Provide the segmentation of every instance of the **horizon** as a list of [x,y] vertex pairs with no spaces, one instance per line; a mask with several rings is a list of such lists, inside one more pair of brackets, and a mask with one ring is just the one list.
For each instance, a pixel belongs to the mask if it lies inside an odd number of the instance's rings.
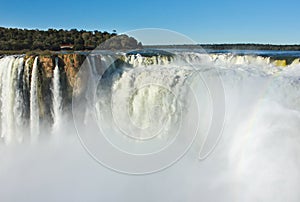
[[0,192],[3,202],[28,202],[105,201],[111,202],[172,201],[197,202],[201,201],[242,202],[261,201],[265,202],[300,201],[300,143],[300,29],[298,24],[300,0],[273,1],[245,0],[137,1],[57,0],[47,1],[33,0],[29,1],[11,0],[1,2],[0,27]]
[[[263,45],[278,46],[300,46],[300,43],[288,44],[280,44],[262,43],[244,42],[236,42],[232,43],[230,42],[227,42],[223,43],[188,43],[170,44],[143,44],[146,46],[199,46],[204,45],[202,46],[209,45],[258,45],[265,46]],[[78,31],[84,31],[91,32],[98,31],[104,33],[102,32],[114,33],[114,30],[110,31],[104,30],[89,30],[74,28],[67,29],[61,28],[57,28],[51,27],[43,29],[36,28],[32,28],[14,27],[8,27],[0,26],[0,28],[13,29],[31,30],[48,31],[49,29],[60,30],[69,31],[73,29],[77,30]],[[119,35],[124,34],[128,34],[126,33],[117,33],[117,32],[115,33]]]
[[280,2],[267,0],[262,2],[257,0],[251,2],[234,0],[209,2],[210,1],[191,1],[188,3],[183,3],[182,1],[162,2],[155,0],[141,4],[137,1],[99,2],[93,0],[83,4],[79,1],[59,1],[55,0],[51,2],[51,6],[45,6],[43,2],[35,0],[29,3],[14,0],[7,2],[3,2],[2,6],[6,9],[2,10],[0,26],[9,27],[46,30],[50,28],[59,29],[97,30],[111,32],[116,29],[119,34],[133,30],[153,27],[172,30],[176,32],[181,33],[189,37],[199,44],[237,44],[241,43],[262,44],[289,45],[300,44],[300,31],[297,26],[297,19],[300,19],[300,14],[297,10],[300,3],[295,0],[288,0],[284,2]]

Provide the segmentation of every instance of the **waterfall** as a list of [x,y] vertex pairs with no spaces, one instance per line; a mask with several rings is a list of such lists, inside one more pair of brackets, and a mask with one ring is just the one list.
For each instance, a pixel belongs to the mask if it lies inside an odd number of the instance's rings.
[[25,126],[24,113],[25,115],[24,95],[23,87],[24,83],[23,76],[24,72],[24,68],[23,63],[24,65],[24,59],[20,57],[17,61],[16,66],[14,66],[13,75],[13,86],[12,91],[15,91],[13,114],[15,121],[14,123],[15,127],[15,134],[18,142],[22,142],[24,134],[24,130],[23,127]]
[[[284,57],[280,60],[270,56],[246,55],[215,53],[206,54],[195,52],[179,51],[172,55],[145,55],[137,53],[131,54],[122,53],[117,56],[113,56],[108,53],[95,54],[88,57],[85,64],[92,67],[88,75],[88,85],[84,92],[93,92],[98,84],[99,75],[103,75],[101,81],[108,80],[108,88],[101,89],[103,98],[99,101],[114,104],[113,113],[118,115],[116,119],[123,129],[131,130],[122,119],[131,121],[133,127],[138,126],[140,131],[148,129],[143,135],[150,137],[147,132],[149,128],[155,129],[159,128],[159,123],[164,121],[168,124],[176,122],[175,112],[167,108],[168,104],[163,98],[170,102],[170,107],[176,107],[175,100],[182,99],[173,99],[168,89],[180,95],[184,95],[181,91],[184,87],[185,79],[195,68],[200,71],[210,71],[215,68],[220,69],[222,74],[226,75],[233,73],[241,78],[241,75],[254,76],[268,76],[277,75],[274,89],[267,89],[276,91],[280,89],[286,93],[280,95],[294,100],[298,100],[299,92],[297,84],[298,80],[286,81],[291,87],[289,92],[284,88],[277,84],[284,77],[278,77],[278,72],[286,76],[297,75],[299,64],[299,58],[286,62],[286,66],[277,66],[285,63]],[[53,69],[52,58],[19,56],[4,56],[0,60],[0,136],[3,142],[8,143],[16,141],[21,142],[30,134],[30,139],[36,140],[43,124],[51,127],[53,134],[62,129],[63,109],[62,103],[65,95],[63,92],[69,92],[73,89],[64,89],[61,85],[63,71],[58,64],[59,57],[55,58],[54,71]],[[113,94],[112,100],[107,100],[105,93]],[[118,95],[131,101],[127,104],[124,99],[117,99]],[[278,94],[271,94],[274,98],[283,100]],[[156,117],[156,112],[162,113],[162,117]],[[117,61],[118,56],[126,65]],[[292,104],[299,108],[299,101]],[[232,79],[228,82],[233,83],[238,82]],[[160,85],[150,85],[151,81]],[[87,93],[87,101],[92,101]],[[168,88],[162,89],[158,86],[166,86]],[[126,106],[129,110],[123,113]],[[66,97],[69,102],[72,97]],[[87,112],[86,117],[91,116]],[[47,75],[43,74],[47,71]]]
[[[146,197],[153,201],[158,200],[174,201],[177,197],[187,201],[193,199],[211,201],[268,201],[299,201],[300,169],[300,69],[299,58],[286,60],[286,66],[275,66],[272,56],[211,54],[207,57],[203,54],[191,51],[183,51],[171,57],[151,56],[121,55],[122,62],[111,56],[96,55],[80,67],[78,59],[59,54],[55,60],[53,56],[7,56],[0,58],[0,167],[1,201],[19,200],[29,193],[38,201],[52,192],[53,185],[58,182],[69,182],[72,177],[82,184],[90,183],[94,171],[98,176],[92,184],[97,186],[94,194],[89,189],[81,195],[83,200],[87,196],[99,196],[99,190],[103,188],[107,196],[115,196],[135,190],[139,195],[135,198],[131,195],[122,199],[134,201],[142,200],[145,196],[143,184],[147,181],[151,191]],[[208,130],[218,128],[214,124],[220,116],[213,117],[221,111],[212,104],[222,101],[222,97],[213,97],[218,80],[221,79],[226,97],[226,113],[224,130],[213,152],[204,160],[198,160]],[[69,196],[64,194],[71,190],[73,184],[56,187],[63,200],[67,197],[78,200],[79,194]],[[120,172],[139,173],[143,171],[157,171],[162,168],[166,170],[150,175],[143,175],[133,178],[129,175],[120,176]],[[85,170],[90,160],[82,147],[98,162]],[[78,68],[85,71],[79,81],[75,78]],[[156,184],[164,184],[170,191],[165,194],[154,194],[165,192]],[[176,164],[169,168],[162,165],[174,160]],[[31,145],[25,143],[38,138],[38,144]],[[31,186],[21,187],[22,183],[32,180]],[[145,160],[136,164],[134,158]],[[77,175],[87,170],[89,175]],[[111,180],[110,186],[102,182]],[[73,116],[67,120],[68,115],[72,111]],[[213,139],[208,139],[208,143],[215,143]],[[100,168],[100,164],[112,169]],[[15,143],[26,142],[19,145],[10,145]],[[17,189],[21,194],[13,195]],[[177,187],[182,181],[185,186]],[[47,172],[48,167],[55,168]],[[116,174],[110,170],[118,170]]]
[[35,57],[32,69],[31,81],[30,92],[30,130],[32,141],[35,141],[37,138],[39,134],[39,112],[38,93],[38,57]]
[[52,88],[52,101],[53,105],[52,108],[53,126],[53,132],[58,131],[60,127],[61,122],[61,118],[62,114],[61,113],[62,103],[62,99],[60,85],[60,72],[58,64],[58,58],[55,58],[55,68],[53,73]]
[[14,65],[15,58],[11,57],[6,57],[3,61],[1,65],[1,138],[3,138],[6,143],[12,142],[11,141],[13,133],[13,113],[12,115],[13,107],[13,98],[12,81],[11,76],[12,78],[12,69]]
[[23,71],[23,57],[18,58],[12,57],[7,57],[0,61],[0,80],[1,94],[0,92],[1,98],[1,138],[3,138],[5,143],[10,143],[15,139],[18,141],[22,141],[22,134],[19,130],[24,126],[23,117],[23,111],[24,107],[23,102],[23,91],[22,87],[23,83],[22,81]]

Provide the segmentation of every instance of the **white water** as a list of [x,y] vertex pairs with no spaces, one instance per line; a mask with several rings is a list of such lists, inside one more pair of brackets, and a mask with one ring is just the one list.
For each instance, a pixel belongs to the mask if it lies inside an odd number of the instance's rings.
[[[171,87],[173,92],[179,92],[189,71],[189,66],[184,71],[180,71],[180,60],[193,65],[196,69],[207,73],[213,80],[216,76],[215,69],[219,70],[225,88],[227,117],[224,132],[219,143],[213,153],[205,161],[198,161],[199,145],[197,141],[184,158],[168,169],[151,175],[141,176],[130,176],[117,173],[105,168],[94,161],[82,148],[71,125],[72,120],[61,120],[63,124],[60,129],[62,138],[59,145],[54,144],[51,138],[34,145],[21,144],[14,146],[1,145],[0,150],[0,189],[2,201],[190,201],[299,201],[300,195],[298,188],[300,184],[300,101],[300,66],[296,63],[284,68],[278,67],[268,60],[251,56],[234,58],[223,55],[219,55],[217,59],[212,56],[207,57],[197,53],[180,53],[179,59],[163,68],[156,65],[150,66],[139,58],[139,63],[132,59],[136,69],[127,69],[120,75],[115,75],[111,89],[114,96],[112,100],[115,106],[112,110],[116,116],[119,126],[129,130],[122,117],[129,117],[134,126],[138,126],[141,130],[161,128],[159,123],[165,123],[164,120],[172,119],[170,123],[176,123],[177,119],[171,114],[176,112],[178,105],[174,104],[174,98],[167,89],[162,89],[155,85],[143,88],[143,84],[156,83]],[[0,58],[1,88],[1,121],[12,124],[14,120],[7,113],[13,110],[13,105],[2,105],[9,100],[15,102],[13,87],[3,82],[9,77],[4,77],[18,64],[13,57]],[[131,104],[132,114],[123,113],[127,103],[119,97],[127,97],[133,95]],[[13,134],[12,127],[1,122],[1,134],[7,138],[6,130]],[[37,76],[32,76],[31,88],[37,90]],[[138,133],[135,138],[140,138],[142,134],[145,138],[149,138],[151,133]],[[137,94],[132,94],[133,87],[141,87]],[[32,71],[32,75],[37,75],[37,64]],[[209,114],[202,113],[201,118],[206,119]],[[30,104],[34,100],[31,89]],[[32,111],[37,116],[38,106]],[[160,127],[151,128],[152,124]],[[177,79],[178,83],[172,84]]]
[[21,73],[23,70],[23,58],[6,57],[2,60],[0,65],[1,67],[0,71],[1,77],[1,132],[1,136],[4,140],[4,142],[8,144],[13,141],[17,141],[22,142],[22,134],[20,134],[20,130],[24,125],[23,119],[22,115],[24,106],[23,107],[22,92],[22,88],[20,88],[19,84]]
[[31,81],[30,92],[30,129],[31,139],[33,142],[37,140],[39,133],[39,112],[38,93],[38,58],[37,56],[34,60],[33,66],[32,69]]
[[25,114],[24,107],[25,109],[23,98],[24,100],[24,93],[23,89],[24,81],[23,75],[24,69],[24,63],[23,58],[19,58],[18,60],[18,64],[14,67],[13,74],[13,85],[11,89],[11,92],[13,88],[15,90],[15,94],[13,106],[14,125],[14,126],[16,138],[18,142],[22,142],[24,137],[25,131],[26,123],[24,119],[24,112]]
[[62,98],[60,86],[60,72],[58,64],[58,58],[55,58],[55,68],[53,73],[52,88],[53,109],[52,111],[53,123],[53,132],[56,133],[58,132],[61,126],[62,120]]
[[1,104],[2,102],[1,109],[1,137],[4,138],[5,142],[10,142],[13,134],[13,113],[12,109],[13,95],[13,91],[11,91],[12,87],[12,78],[11,80],[12,74],[12,70],[14,63],[15,59],[13,58],[4,58],[7,60],[3,60],[4,64],[1,69],[2,84],[1,95]]

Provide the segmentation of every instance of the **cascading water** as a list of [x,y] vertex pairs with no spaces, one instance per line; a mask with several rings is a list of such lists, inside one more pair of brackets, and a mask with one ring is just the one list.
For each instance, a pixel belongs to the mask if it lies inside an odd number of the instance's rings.
[[13,134],[13,100],[12,81],[13,83],[12,76],[12,69],[14,65],[15,59],[16,58],[12,58],[8,57],[4,59],[3,63],[1,70],[1,122],[1,136],[7,144],[8,143],[10,142]]
[[[181,67],[187,64],[196,67],[200,65],[198,70],[202,71],[217,68],[225,69],[221,74],[227,74],[231,71],[240,76],[239,70],[246,71],[254,75],[263,75],[286,74],[299,66],[299,59],[297,58],[284,68],[277,65],[286,63],[266,57],[250,55],[218,54],[214,53],[206,55],[201,52],[181,52],[175,51],[173,55],[165,53],[161,55],[146,55],[138,53],[119,56],[127,65],[124,70],[120,69],[114,62],[116,58],[109,55],[95,55],[89,59],[89,66],[104,66],[108,64],[111,66],[110,73],[118,72],[109,85],[112,85],[111,93],[114,95],[112,102],[121,102],[121,100],[116,99],[117,95],[126,91],[130,92],[142,84],[140,81],[155,79],[155,74],[167,76],[159,80],[159,76],[157,82],[163,84],[170,78],[169,88],[178,87],[177,83],[186,76],[180,75],[188,70]],[[39,98],[41,89],[38,85],[45,85],[40,82],[37,57],[30,61],[28,58],[25,62],[23,56],[8,56],[0,59],[1,89],[1,136],[7,144],[12,141],[14,135],[19,142],[26,136],[24,132],[20,133],[27,124],[27,117],[29,117],[30,133],[32,138],[36,138],[39,133],[40,115],[45,110]],[[50,110],[53,122],[52,127],[53,131],[58,130],[62,121],[62,100],[61,73],[58,63],[58,58],[56,57],[53,71],[53,75],[49,89],[51,89],[51,106]],[[145,97],[140,97],[143,94],[154,91],[144,88],[145,92],[137,92],[136,97],[130,97],[133,103],[131,107],[131,112],[127,114],[131,116],[133,122],[145,125],[147,121],[149,119],[147,109],[142,110],[137,108],[139,102],[143,102],[148,105],[150,101]],[[90,83],[97,80],[97,73],[103,73],[103,68],[94,68],[90,75]],[[139,97],[140,100],[137,104],[135,98]],[[131,70],[127,68],[128,65],[134,67]],[[178,74],[176,68],[183,71]],[[152,120],[160,120],[156,118],[149,118]],[[158,67],[167,67],[167,69],[162,69]],[[119,107],[125,103],[118,103]],[[95,88],[95,82],[91,88]],[[113,113],[117,113],[115,108]],[[121,75],[120,79],[117,75]],[[158,88],[158,92],[162,92]],[[171,77],[167,78],[169,74]]]
[[[172,68],[168,69],[157,66],[145,67],[141,66],[137,68],[125,70],[120,76],[113,74],[111,79],[113,79],[112,86],[108,83],[109,92],[106,90],[101,88],[96,99],[98,101],[96,105],[98,110],[101,108],[107,108],[107,106],[111,105],[111,112],[113,116],[111,122],[115,122],[124,133],[133,134],[132,138],[143,139],[151,138],[154,134],[162,138],[167,137],[162,134],[168,134],[176,128],[176,124],[180,124],[181,112],[180,105],[183,105],[186,88],[186,79],[191,76],[192,70],[188,68]],[[103,114],[99,110],[98,115]]]
[[26,125],[25,116],[24,116],[26,112],[25,112],[24,93],[23,87],[24,85],[24,81],[23,77],[24,71],[24,59],[22,58],[18,58],[18,62],[16,67],[14,67],[13,74],[13,85],[12,89],[15,93],[14,103],[13,107],[14,123],[15,134],[18,142],[22,142],[24,137],[24,132]]
[[39,133],[39,122],[40,124],[39,115],[39,110],[38,87],[38,57],[35,57],[32,69],[31,79],[30,94],[30,129],[31,139],[32,141],[36,141],[38,137]]
[[[196,149],[192,150],[189,161],[181,167],[174,168],[174,175],[168,179],[176,184],[187,183],[183,191],[180,187],[180,193],[192,193],[185,201],[198,201],[202,199],[206,201],[254,201],[258,199],[264,201],[270,200],[275,201],[297,201],[300,195],[295,187],[300,186],[299,160],[300,146],[299,142],[300,138],[299,134],[300,115],[299,111],[300,85],[299,81],[300,71],[296,60],[289,65],[285,62],[268,57],[249,55],[219,54],[211,54],[207,55],[194,52],[179,52],[173,57],[164,57],[164,63],[157,63],[157,57],[144,57],[140,55],[126,55],[125,60],[128,64],[118,68],[111,66],[103,76],[98,95],[95,99],[99,125],[107,139],[121,150],[134,153],[137,147],[162,128],[167,131],[178,123],[176,118],[180,105],[174,102],[174,97],[168,90],[175,93],[184,88],[185,75],[192,71],[208,72],[204,74],[214,80],[218,72],[223,82],[227,99],[227,118],[223,135],[215,150],[208,159],[198,165],[193,164],[200,145],[196,143]],[[122,137],[116,140],[112,136],[118,132],[139,142],[131,147],[124,146]],[[162,200],[170,201],[175,200],[176,196],[170,196],[150,186],[154,190],[164,196]],[[186,171],[181,179],[176,182],[178,172]],[[168,190],[172,189],[175,193],[179,188],[169,183]],[[167,172],[158,175],[156,182],[161,182],[159,178],[168,176]],[[208,113],[201,114],[202,119],[209,119]],[[100,126],[112,125],[108,129]],[[191,186],[198,188],[190,190]],[[203,94],[200,90],[196,94]],[[184,68],[185,65],[193,68]],[[190,122],[195,121],[191,117]],[[163,139],[164,135],[159,136]],[[117,131],[111,130],[117,128]],[[110,118],[107,114],[111,114]],[[128,191],[132,190],[132,186]]]
[[[169,88],[178,87],[177,83],[186,77],[180,74],[189,74],[188,71],[194,71],[182,68],[186,64],[192,65],[201,71],[217,68],[225,69],[220,74],[227,74],[231,72],[237,75],[241,75],[239,71],[245,71],[257,76],[262,75],[287,74],[298,67],[299,59],[296,59],[284,68],[276,65],[279,64],[286,64],[267,57],[248,55],[220,54],[213,53],[208,55],[200,52],[181,52],[175,51],[174,54],[157,55],[151,56],[138,53],[119,56],[127,65],[124,70],[118,67],[114,62],[116,58],[111,57],[110,54],[91,57],[88,62],[90,66],[104,66],[108,64],[113,68],[106,70],[112,74],[118,72],[109,85],[112,85],[111,93],[114,95],[112,102],[119,106],[123,105],[121,100],[116,99],[117,95],[124,93],[126,90],[128,94],[148,80],[154,79],[156,83],[164,84],[170,78]],[[44,84],[40,84],[38,58],[36,56],[33,61],[28,59],[25,62],[23,56],[8,56],[0,59],[1,89],[1,136],[8,144],[14,135],[21,142],[25,134],[19,135],[18,131],[22,131],[27,122],[26,120],[29,116],[29,122],[32,138],[37,136],[39,132],[40,113],[44,113],[45,110],[40,100],[43,93],[39,86]],[[53,71],[53,75],[49,89],[51,89],[51,101],[52,105],[50,110],[53,122],[52,127],[53,131],[58,129],[62,121],[62,100],[61,73],[58,63],[58,58],[56,57]],[[131,99],[132,103],[131,110],[129,114],[135,123],[140,123],[147,126],[148,114],[147,109],[138,109],[139,103],[143,101],[145,106],[149,105],[150,99],[141,96],[153,91],[145,88],[145,92],[140,91],[136,92],[136,96],[126,99]],[[98,79],[96,75],[99,73],[103,74],[103,69],[94,68],[89,77],[91,82]],[[166,75],[156,79],[156,75]],[[137,104],[135,98],[139,98],[140,100]],[[90,88],[95,88],[96,83]],[[128,65],[134,67],[128,69]],[[162,69],[158,67],[168,67]],[[158,89],[158,93],[163,92]],[[158,105],[154,101],[153,105]],[[115,108],[113,113],[117,113]],[[160,120],[156,118],[150,120]],[[105,101],[104,97],[101,101]],[[108,76],[105,73],[104,77]]]
[[[33,201],[40,201],[48,196],[52,199],[85,200],[90,197],[105,201],[141,201],[147,197],[152,201],[173,201],[179,198],[186,201],[265,201],[299,201],[300,195],[297,189],[300,185],[299,160],[300,146],[299,142],[300,104],[299,59],[286,63],[268,56],[221,54],[214,53],[206,55],[195,51],[184,52],[176,50],[173,55],[151,56],[121,54],[120,58],[126,64],[114,63],[114,57],[102,55],[92,58],[88,64],[92,66],[109,64],[110,68],[103,74],[103,68],[95,69],[87,75],[87,81],[91,83],[90,88],[79,89],[75,94],[84,94],[83,99],[101,112],[101,116],[95,117],[100,120],[110,112],[113,116],[109,118],[116,127],[131,138],[136,147],[124,148],[134,153],[138,145],[158,134],[160,141],[169,142],[165,135],[180,128],[180,123],[183,116],[187,91],[186,84],[190,84],[195,77],[188,79],[195,72],[207,72],[206,76],[215,79],[217,69],[225,87],[227,118],[223,134],[214,152],[204,161],[197,161],[199,146],[197,141],[182,160],[167,170],[148,176],[133,177],[120,175],[91,162],[90,158],[83,152],[76,135],[76,131],[66,129],[67,125],[63,112],[68,91],[65,77],[68,66],[63,67],[58,65],[58,58],[49,70],[53,73],[47,79],[41,65],[41,56],[29,59],[24,56],[7,56],[0,59],[0,80],[1,138],[5,145],[15,141],[22,142],[27,138],[26,128],[31,129],[28,138],[36,139],[41,132],[49,137],[50,144],[41,142],[33,147],[22,144],[17,148],[1,145],[0,159],[2,163],[0,169],[0,186],[3,192],[1,196],[3,201],[18,201],[28,196]],[[61,135],[60,146],[52,146],[49,128]],[[79,117],[83,125],[87,123],[93,112]],[[210,118],[203,110],[199,117],[205,121]],[[93,100],[87,93],[96,93],[98,99]],[[74,189],[80,191],[71,196],[67,193]],[[94,91],[99,81],[100,85],[108,85]],[[22,186],[27,181],[31,182],[33,186]],[[200,97],[204,94],[200,91],[194,93]],[[72,138],[67,137],[65,131],[72,134]],[[115,140],[109,132],[108,139]],[[187,117],[189,122],[194,122],[193,118]],[[62,186],[52,186],[59,182]],[[49,167],[53,168],[52,172],[48,172]],[[40,187],[40,181],[46,182]],[[96,131],[88,131],[89,135]],[[144,148],[146,152],[152,148]],[[110,111],[105,111],[109,105]],[[87,173],[82,176],[77,173]],[[47,114],[47,107],[51,113]],[[97,77],[99,73],[103,78]],[[31,169],[26,169],[29,164]],[[149,192],[145,192],[145,186]],[[49,121],[48,125],[43,123]]]
[[58,64],[58,58],[55,58],[55,66],[53,74],[52,87],[52,96],[53,104],[52,108],[53,126],[53,132],[58,132],[60,128],[62,120],[62,98],[60,80],[60,72]]

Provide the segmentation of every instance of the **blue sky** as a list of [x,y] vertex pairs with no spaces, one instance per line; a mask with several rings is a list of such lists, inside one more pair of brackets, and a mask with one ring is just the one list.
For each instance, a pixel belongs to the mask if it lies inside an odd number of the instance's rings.
[[11,0],[9,1],[1,1],[0,26],[10,27],[33,28],[45,29],[52,28],[58,28],[69,29],[74,28],[92,30],[105,30],[111,32],[114,28],[119,33],[134,29],[147,28],[160,28],[169,29],[179,32],[188,36],[198,43],[233,43],[244,42],[286,44],[300,44],[300,0],[230,0],[166,1],[158,0],[136,1],[128,0],[118,1],[106,0],[102,1],[90,0],[84,1],[74,0],[70,1],[62,0],[55,0],[39,1],[35,0],[27,1],[21,1]]

